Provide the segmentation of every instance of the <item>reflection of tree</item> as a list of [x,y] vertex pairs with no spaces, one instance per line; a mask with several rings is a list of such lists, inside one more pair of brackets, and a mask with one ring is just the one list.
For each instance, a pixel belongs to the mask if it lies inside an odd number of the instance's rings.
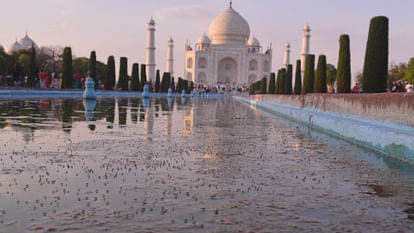
[[163,98],[160,100],[161,110],[164,111],[169,111],[168,103],[168,99]]
[[127,115],[128,103],[128,99],[122,98],[123,99],[119,99],[118,104],[119,121],[119,125],[121,126],[125,126],[126,125]]
[[[105,108],[104,106],[105,111],[106,121],[112,123],[112,124],[114,123],[115,113],[115,99],[107,99],[105,102]],[[109,128],[113,128],[113,126],[111,125],[107,127]]]
[[72,100],[70,99],[64,99],[63,98],[61,107],[62,111],[61,110],[62,118],[62,127],[65,132],[69,132],[70,134],[72,127],[72,116],[74,112],[73,110],[74,104]]
[[155,98],[155,102],[154,100],[155,104],[154,103],[155,112],[159,112],[160,108],[159,106],[160,104],[160,99],[159,98]]
[[138,118],[138,110],[140,103],[140,99],[138,98],[132,98],[130,99],[131,103],[130,113],[131,115],[131,121],[135,123],[137,122]]

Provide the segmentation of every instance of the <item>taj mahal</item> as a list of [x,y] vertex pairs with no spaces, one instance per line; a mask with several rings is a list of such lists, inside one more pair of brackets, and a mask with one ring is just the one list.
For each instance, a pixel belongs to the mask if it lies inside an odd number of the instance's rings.
[[[187,41],[185,45],[184,79],[194,82],[195,85],[213,86],[220,84],[230,87],[236,87],[247,86],[263,78],[269,79],[271,72],[273,48],[271,44],[264,49],[258,39],[251,32],[249,24],[233,7],[231,0],[228,9],[217,16],[211,23],[209,29],[209,35],[204,34],[199,39],[197,43],[193,46]],[[151,18],[148,22],[148,32],[146,61],[147,76],[151,81],[155,81],[155,21]],[[302,64],[301,70],[303,74],[306,54],[310,54],[310,28],[308,25],[303,28],[303,39],[302,48],[300,56]],[[168,47],[166,71],[170,73],[174,77],[174,42],[173,38],[169,38],[168,43]],[[284,45],[284,56],[282,68],[286,68],[290,63],[290,54],[291,48],[289,42]]]
[[272,60],[272,49],[270,46],[265,50],[263,50],[259,40],[251,34],[250,28],[248,22],[230,5],[230,7],[214,19],[210,25],[209,32],[209,36],[203,35],[198,41],[194,49],[188,44],[186,45],[185,58],[185,75],[187,80],[190,80],[197,84],[203,84],[209,86],[216,85],[217,83],[226,84],[232,86],[246,86],[264,77],[268,78],[270,76]]

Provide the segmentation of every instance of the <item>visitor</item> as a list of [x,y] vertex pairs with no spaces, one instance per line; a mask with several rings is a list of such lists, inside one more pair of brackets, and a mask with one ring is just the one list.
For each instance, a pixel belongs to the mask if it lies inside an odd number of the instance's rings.
[[405,88],[407,93],[413,93],[414,92],[413,87],[414,89],[413,84],[411,81],[409,81]]
[[40,88],[46,88],[47,78],[47,73],[41,70],[39,74],[40,80]]
[[39,88],[40,84],[39,69],[40,68],[36,68],[34,76],[34,82],[33,86],[36,88]]
[[82,82],[81,77],[79,73],[76,73],[74,76],[74,86],[73,84],[74,89],[82,89]]
[[54,83],[53,88],[58,89],[60,88],[60,79],[59,74],[55,71],[53,72],[54,78]]
[[396,81],[393,81],[392,84],[389,89],[391,93],[392,92],[397,92],[397,85]]
[[358,83],[355,83],[357,84],[353,87],[352,92],[353,93],[360,93],[360,87]]
[[404,92],[405,90],[404,86],[402,82],[402,81],[399,80],[397,83],[397,89],[396,87],[397,91],[398,92]]

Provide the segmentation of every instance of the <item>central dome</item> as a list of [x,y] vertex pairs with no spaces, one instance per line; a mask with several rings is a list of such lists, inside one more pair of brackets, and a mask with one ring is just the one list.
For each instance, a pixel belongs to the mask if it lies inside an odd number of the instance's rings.
[[225,11],[214,19],[210,25],[210,37],[212,44],[221,45],[241,46],[245,46],[246,42],[250,35],[250,29],[249,25],[245,19],[237,12],[231,7]]

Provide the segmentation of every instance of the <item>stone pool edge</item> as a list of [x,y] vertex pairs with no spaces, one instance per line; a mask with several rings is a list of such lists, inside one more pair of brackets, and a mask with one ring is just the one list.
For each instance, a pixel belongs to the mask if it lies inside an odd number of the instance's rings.
[[[83,91],[73,91],[69,90],[65,91],[59,90],[0,90],[0,98],[3,97],[9,98],[12,97],[34,97],[32,98],[41,97],[78,97],[82,99]],[[97,97],[142,97],[142,92],[127,92],[105,91],[97,91],[96,94]],[[213,98],[219,98],[223,96],[220,94],[209,94],[207,95],[194,95],[194,97]],[[168,93],[149,93],[149,97],[168,97]],[[172,97],[182,97],[182,94],[174,93]],[[191,97],[191,94],[186,94],[185,97]]]
[[375,120],[354,115],[341,114],[332,112],[324,112],[320,110],[275,103],[234,96],[233,98],[254,108],[263,110],[270,113],[299,123],[309,128],[310,130],[314,129],[328,134],[389,157],[403,161],[414,165],[414,127],[406,125],[402,125]]

